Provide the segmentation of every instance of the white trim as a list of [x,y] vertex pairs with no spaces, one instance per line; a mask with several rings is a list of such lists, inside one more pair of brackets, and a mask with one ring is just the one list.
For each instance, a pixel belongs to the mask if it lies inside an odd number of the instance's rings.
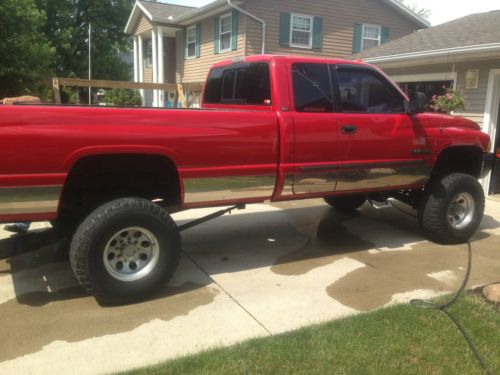
[[139,37],[135,36],[133,38],[133,49],[134,69],[134,82],[138,82],[139,78],[139,73],[138,54],[138,38]]
[[473,45],[441,49],[423,51],[399,54],[375,57],[369,57],[362,59],[368,63],[372,63],[392,61],[417,58],[420,57],[439,56],[441,55],[477,52],[496,50],[500,50],[500,43],[491,43],[487,44]]
[[[226,13],[226,14],[219,16],[219,54],[229,52],[233,51],[232,50],[232,45],[233,37],[238,37],[232,35],[233,23],[233,18],[232,13]],[[225,49],[221,49],[221,38],[222,34],[221,30],[222,24],[222,20],[226,18],[229,18],[231,22],[231,28],[229,32],[224,32],[225,35],[229,33],[230,35],[230,39],[229,48]]]
[[149,11],[141,4],[137,0],[134,5],[133,9],[129,17],[126,25],[124,29],[125,33],[132,33],[133,31],[134,30],[130,30],[132,23],[133,22],[137,20],[138,16],[137,11],[138,13],[138,8],[146,15],[149,20],[153,22],[153,17]]
[[[378,41],[378,45],[379,47],[382,43],[381,44],[382,38],[382,26],[380,25],[366,24],[362,24],[362,30],[361,47],[361,51],[364,51],[364,41],[365,39],[370,40],[376,40]],[[365,38],[364,34],[365,30],[365,27],[369,27],[378,28],[379,32],[378,33],[378,39],[370,38]]]
[[[196,53],[196,47],[199,42],[198,43],[197,36],[198,38],[197,31],[197,26],[196,24],[186,28],[186,46],[187,50],[186,57],[187,60],[195,59],[197,58]],[[189,55],[189,31],[194,29],[195,31],[195,37],[194,42],[195,46],[194,55],[190,56]]]
[[418,15],[400,2],[401,1],[393,0],[382,0],[397,9],[401,11],[403,13],[409,16],[419,23],[424,27],[429,27],[432,25],[429,21]]
[[[312,49],[313,45],[313,40],[314,22],[314,18],[313,16],[295,13],[291,13],[290,16],[290,35],[289,46],[293,48],[295,48]],[[307,46],[300,44],[296,44],[292,43],[293,37],[293,30],[294,32],[293,23],[293,18],[295,17],[306,18],[310,19],[310,28],[309,35],[310,33],[309,41],[309,45]],[[301,32],[307,32],[304,30],[295,30]]]
[[138,0],[136,3],[143,13],[152,21],[153,21],[153,17],[151,13],[141,4],[140,3]]
[[[143,45],[143,39],[141,35],[137,35],[138,43],[138,54],[139,78],[139,82],[144,82],[144,66]],[[140,89],[140,93],[142,100],[142,104],[144,107],[145,103],[145,94],[144,89]]]
[[[164,61],[164,50],[163,35],[163,31],[161,27],[157,27],[157,41],[158,47],[157,45],[158,52],[157,50],[158,58],[158,70],[157,75],[158,75],[157,79],[158,83],[164,83],[164,74],[165,70]],[[158,107],[164,108],[165,104],[164,97],[164,90],[158,90]]]
[[[491,146],[489,152],[494,152],[496,134],[497,126],[498,128],[497,120],[499,116],[500,90],[500,69],[491,69],[489,75],[485,109],[483,121],[483,132],[488,133],[491,139]],[[489,191],[491,180],[491,173],[481,181],[484,190],[487,194]]]
[[[152,54],[152,58],[153,76],[152,81],[153,79],[153,83],[158,83],[158,54],[157,35],[157,31],[154,27],[151,31]],[[158,90],[153,90],[153,107],[157,107],[158,105]]]
[[398,83],[405,82],[417,82],[434,81],[449,80],[453,80],[454,84],[454,87],[456,87],[457,79],[457,72],[440,72],[436,73],[432,73],[414,74],[389,76],[392,80]]

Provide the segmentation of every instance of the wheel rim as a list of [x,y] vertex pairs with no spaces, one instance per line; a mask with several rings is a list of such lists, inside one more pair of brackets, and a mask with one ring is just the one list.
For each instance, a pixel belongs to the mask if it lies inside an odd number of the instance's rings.
[[103,262],[108,273],[117,280],[129,282],[138,280],[145,277],[151,273],[158,261],[159,255],[159,243],[157,239],[151,232],[144,228],[138,227],[129,227],[115,233],[107,243],[103,255]]
[[473,197],[471,194],[463,192],[457,195],[451,200],[450,205],[448,211],[448,219],[450,224],[452,228],[459,230],[464,228],[468,226],[473,219],[475,211],[475,202]]

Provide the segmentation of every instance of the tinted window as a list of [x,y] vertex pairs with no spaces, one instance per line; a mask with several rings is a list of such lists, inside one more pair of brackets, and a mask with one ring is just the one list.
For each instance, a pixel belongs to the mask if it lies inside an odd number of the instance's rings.
[[234,87],[236,74],[236,70],[227,70],[223,72],[222,91],[222,100],[230,100],[234,99]]
[[208,104],[238,104],[261,105],[271,105],[271,100],[270,77],[269,66],[265,63],[254,63],[250,64],[232,66],[223,68],[213,69],[208,78],[205,90],[204,102]]
[[294,64],[292,69],[293,88],[294,92],[295,110],[299,112],[333,112],[333,99],[330,76],[328,65],[322,64],[301,64]]
[[341,69],[338,69],[339,88],[342,108],[344,112],[390,113],[400,113],[404,111],[404,99],[394,87],[376,72],[356,69]]

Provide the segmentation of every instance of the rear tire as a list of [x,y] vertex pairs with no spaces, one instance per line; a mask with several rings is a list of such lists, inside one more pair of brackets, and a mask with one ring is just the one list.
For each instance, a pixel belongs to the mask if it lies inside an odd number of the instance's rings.
[[181,251],[181,242],[177,226],[166,211],[147,200],[136,198],[125,198],[110,202],[98,208],[83,221],[76,231],[71,243],[70,252],[70,262],[74,273],[81,286],[104,302],[113,303],[126,303],[143,299],[165,284],[170,279],[178,265]]
[[446,244],[454,244],[466,242],[472,237],[477,230],[480,224],[484,213],[485,199],[482,187],[476,179],[471,175],[460,173],[452,173],[434,181],[431,181],[422,198],[418,212],[419,224],[429,239],[436,242]]
[[336,210],[345,213],[353,212],[364,204],[366,200],[365,196],[359,195],[352,196],[330,196],[324,198],[325,202],[332,206]]

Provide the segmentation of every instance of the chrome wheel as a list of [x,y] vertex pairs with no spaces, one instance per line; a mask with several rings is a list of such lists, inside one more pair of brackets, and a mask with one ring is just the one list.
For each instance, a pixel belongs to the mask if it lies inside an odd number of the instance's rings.
[[139,280],[151,273],[158,261],[159,255],[159,243],[156,237],[149,231],[140,227],[130,227],[122,230],[113,235],[106,245],[103,255],[103,261],[106,269],[109,274],[116,279],[127,282]]
[[466,227],[470,224],[474,217],[475,209],[475,202],[473,196],[468,193],[464,192],[457,195],[452,199],[449,207],[447,216],[450,224],[452,228],[458,230],[462,229]]

